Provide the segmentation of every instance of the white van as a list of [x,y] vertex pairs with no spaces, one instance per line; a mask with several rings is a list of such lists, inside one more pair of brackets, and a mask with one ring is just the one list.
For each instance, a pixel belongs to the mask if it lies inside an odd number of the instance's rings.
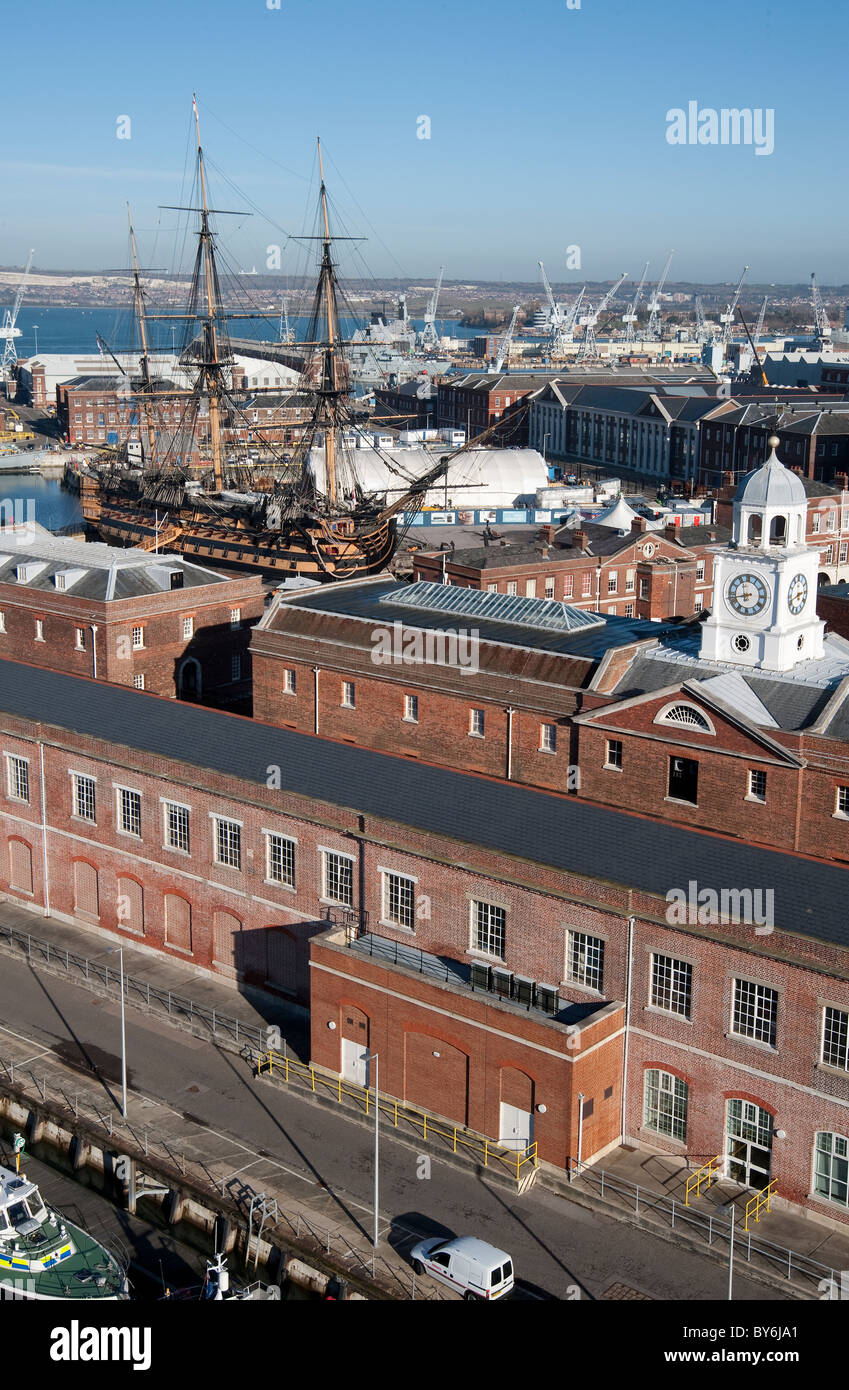
[[504,1296],[513,1288],[514,1280],[512,1259],[503,1251],[474,1237],[458,1237],[448,1240],[430,1239],[419,1242],[411,1251],[412,1264],[417,1275],[425,1273],[463,1294],[464,1299],[470,1301],[481,1299],[493,1300]]

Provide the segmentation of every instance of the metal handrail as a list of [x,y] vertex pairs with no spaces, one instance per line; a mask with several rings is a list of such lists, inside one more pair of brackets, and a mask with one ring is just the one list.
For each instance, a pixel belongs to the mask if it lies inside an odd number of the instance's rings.
[[[536,1169],[538,1165],[537,1143],[532,1143],[521,1150],[509,1150],[486,1136],[454,1124],[379,1092],[377,1102],[381,1113],[392,1119],[393,1127],[398,1128],[400,1121],[405,1121],[421,1132],[423,1140],[436,1137],[451,1143],[453,1154],[465,1150],[483,1159],[484,1166],[499,1165],[506,1168],[520,1184],[523,1168]],[[340,1074],[325,1073],[311,1064],[303,1064],[270,1050],[257,1055],[255,1064],[257,1075],[281,1076],[287,1084],[294,1079],[308,1083],[313,1094],[319,1086],[341,1105],[343,1097],[363,1103],[365,1116],[374,1113],[374,1089],[345,1081]]]
[[[568,1164],[570,1174],[596,1189],[601,1199],[612,1196],[620,1198],[632,1207],[637,1216],[653,1214],[674,1230],[683,1223],[710,1246],[723,1240],[730,1245],[731,1221],[711,1212],[702,1212],[653,1189],[646,1188],[592,1165],[570,1158]],[[778,1272],[790,1282],[795,1274],[799,1279],[813,1283],[820,1292],[825,1279],[835,1280],[835,1269],[790,1248],[774,1244],[747,1231],[735,1238],[735,1248],[750,1264],[755,1256],[766,1262],[772,1272]]]
[[[124,997],[128,1004],[143,1004],[152,1009],[157,1005],[172,1018],[183,1017],[194,1027],[195,1023],[207,1027],[214,1037],[232,1041],[238,1047],[248,1044],[260,1049],[266,1041],[266,1030],[260,1025],[248,1024],[215,1008],[195,1003],[191,998],[153,985],[149,981],[124,973]],[[120,994],[120,971],[94,960],[58,947],[47,940],[0,923],[0,947],[7,940],[10,946],[19,945],[25,949],[28,960],[40,959],[53,969],[62,971],[86,985],[101,984],[106,992]]]

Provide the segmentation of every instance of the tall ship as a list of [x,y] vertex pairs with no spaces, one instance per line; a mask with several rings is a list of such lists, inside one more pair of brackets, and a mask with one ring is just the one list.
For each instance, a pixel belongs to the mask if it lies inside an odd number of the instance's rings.
[[106,1301],[123,1300],[129,1297],[125,1270],[119,1258],[85,1231],[45,1204],[36,1185],[16,1171],[0,1166],[0,1300],[31,1300]]
[[[140,341],[140,375],[125,386],[138,420],[144,456],[141,462],[125,456],[102,457],[80,480],[82,514],[91,530],[108,543],[179,554],[216,567],[248,569],[282,577],[302,576],[325,582],[377,573],[389,563],[398,545],[400,514],[416,510],[429,488],[444,474],[453,455],[445,455],[421,476],[413,479],[385,454],[382,463],[400,482],[391,495],[367,490],[358,478],[357,445],[363,442],[351,388],[351,364],[339,324],[339,293],[329,216],[320,140],[317,149],[320,182],[318,236],[302,239],[321,242],[321,255],[306,341],[298,345],[304,367],[292,399],[304,408],[292,452],[284,455],[251,427],[252,440],[267,445],[263,464],[240,461],[228,443],[245,412],[232,383],[233,350],[227,321],[257,315],[227,313],[223,305],[209,201],[197,106],[195,102],[198,205],[183,210],[199,215],[198,240],[187,311],[176,315],[148,312],[131,222],[134,298]],[[153,375],[149,347],[150,320],[179,319],[186,323],[179,363],[192,385],[183,391]],[[168,438],[157,427],[157,407],[165,400],[178,403],[180,425]]]

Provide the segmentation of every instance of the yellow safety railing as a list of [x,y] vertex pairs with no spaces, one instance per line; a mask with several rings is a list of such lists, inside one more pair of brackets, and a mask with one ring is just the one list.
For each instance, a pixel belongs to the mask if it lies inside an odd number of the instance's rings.
[[[538,1167],[537,1146],[535,1142],[521,1150],[508,1150],[485,1136],[433,1116],[422,1110],[381,1094],[378,1101],[380,1113],[390,1118],[395,1128],[404,1121],[420,1131],[423,1139],[443,1139],[451,1144],[452,1153],[467,1152],[483,1160],[484,1167],[504,1167],[519,1183],[525,1171]],[[322,1092],[341,1103],[345,1097],[361,1104],[366,1116],[374,1114],[374,1090],[345,1080],[339,1075],[324,1072],[311,1065],[298,1062],[271,1050],[258,1056],[257,1074],[279,1077],[287,1083],[296,1079],[308,1083],[313,1093]]]
[[759,1222],[761,1210],[765,1208],[769,1214],[771,1198],[775,1193],[778,1180],[772,1180],[767,1186],[748,1200],[745,1210],[744,1230],[748,1232],[750,1216],[754,1216],[754,1221]]
[[700,1196],[703,1183],[709,1189],[713,1181],[719,1177],[719,1167],[721,1163],[721,1155],[710,1159],[687,1179],[685,1190],[685,1205],[689,1206],[691,1195]]

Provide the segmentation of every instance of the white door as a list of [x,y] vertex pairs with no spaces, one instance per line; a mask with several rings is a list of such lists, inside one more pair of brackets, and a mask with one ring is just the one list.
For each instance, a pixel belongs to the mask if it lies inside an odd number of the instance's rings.
[[368,1085],[368,1049],[363,1048],[362,1043],[342,1037],[342,1079],[364,1087]]
[[499,1143],[504,1147],[523,1152],[532,1142],[533,1114],[503,1102],[500,1106],[500,1126]]

